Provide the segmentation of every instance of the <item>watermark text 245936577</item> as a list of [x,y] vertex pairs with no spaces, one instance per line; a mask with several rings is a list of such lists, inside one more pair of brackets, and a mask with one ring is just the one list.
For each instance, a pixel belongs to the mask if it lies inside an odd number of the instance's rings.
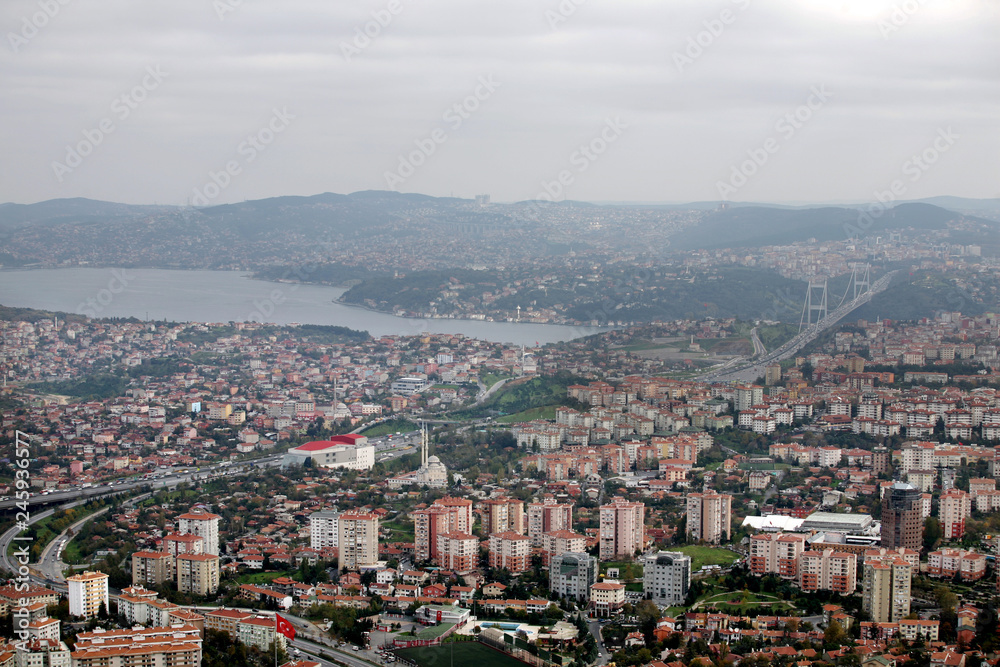
[[[16,506],[18,510],[15,519],[17,528],[21,531],[26,531],[31,520],[28,501],[30,497],[30,483],[28,466],[30,461],[29,434],[19,431],[15,431],[15,456],[13,462],[15,472]],[[31,584],[29,564],[30,560],[30,550],[27,543],[34,539],[29,535],[18,535],[13,538],[18,543],[11,556],[18,566],[14,579],[16,592],[26,592]],[[22,605],[12,610],[14,621],[14,632],[19,638],[18,644],[24,645],[29,639],[28,625],[30,621],[30,611]]]

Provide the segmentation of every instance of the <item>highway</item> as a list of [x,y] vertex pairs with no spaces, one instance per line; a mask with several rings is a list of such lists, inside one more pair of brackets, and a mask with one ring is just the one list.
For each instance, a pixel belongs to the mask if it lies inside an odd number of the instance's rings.
[[751,339],[753,346],[753,357],[757,357],[766,354],[766,348],[760,340],[758,334],[758,327],[755,326],[751,331]]
[[[40,576],[51,581],[60,582],[64,581],[63,573],[65,564],[61,560],[62,553],[70,539],[68,532],[71,531],[75,532],[82,526],[96,517],[109,511],[112,506],[108,506],[74,523],[52,540],[43,550],[38,562],[35,566]],[[148,497],[147,493],[136,498]],[[129,499],[133,502],[137,499]]]
[[[145,479],[141,477],[125,480],[120,480],[96,486],[84,488],[77,488],[33,494],[27,501],[29,507],[40,507],[48,505],[57,505],[82,498],[86,500],[107,495],[124,493],[139,487],[150,487],[156,489],[175,486],[181,483],[205,480],[213,477],[239,474],[246,471],[252,466],[279,466],[284,454],[276,454],[267,457],[225,465],[218,464],[200,467],[190,466],[176,472],[161,473],[156,477]],[[15,496],[0,502],[0,512],[16,508],[18,501]]]
[[[827,329],[836,324],[851,312],[869,301],[888,287],[897,270],[886,274],[872,284],[870,290],[843,304],[813,326],[803,331],[775,350],[748,363],[748,358],[736,358],[694,379],[703,382],[751,382],[764,375],[765,366],[789,358]],[[756,328],[752,335],[756,355],[759,341],[756,337]],[[745,365],[732,368],[741,363]]]
[[[51,515],[58,509],[66,509],[82,505],[97,497],[126,493],[140,487],[156,489],[175,486],[183,482],[198,481],[213,477],[237,475],[245,472],[252,466],[279,466],[284,454],[277,454],[263,458],[231,465],[220,465],[186,468],[186,472],[165,473],[159,477],[151,479],[136,479],[95,487],[81,488],[44,494],[37,494],[28,500],[30,517],[27,523],[31,525]],[[65,531],[46,546],[39,564],[30,566],[30,578],[33,583],[65,592],[65,584],[61,574],[60,559],[67,540]],[[0,536],[0,569],[16,574],[21,566],[10,554],[10,544],[31,546],[30,543],[14,540],[21,530],[16,525]],[[11,510],[18,501],[11,499],[0,504],[0,508]],[[94,513],[70,527],[74,529],[93,518]],[[141,495],[128,501],[133,502],[146,496]]]

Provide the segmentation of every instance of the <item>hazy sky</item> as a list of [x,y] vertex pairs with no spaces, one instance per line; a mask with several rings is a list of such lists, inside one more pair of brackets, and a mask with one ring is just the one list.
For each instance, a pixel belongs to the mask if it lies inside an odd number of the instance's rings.
[[944,194],[1000,198],[1000,3],[996,0],[304,0],[2,0],[0,16],[4,44],[0,48],[0,201],[27,202],[78,196],[134,203],[221,203],[279,195],[383,189],[467,197],[489,192],[496,201],[526,200],[548,192],[555,198],[646,201],[866,201],[895,186],[899,200]]

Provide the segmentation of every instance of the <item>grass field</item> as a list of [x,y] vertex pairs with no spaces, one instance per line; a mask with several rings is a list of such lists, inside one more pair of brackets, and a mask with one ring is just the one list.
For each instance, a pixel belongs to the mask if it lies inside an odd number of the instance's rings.
[[453,664],[458,665],[476,665],[480,667],[523,667],[524,663],[499,651],[486,646],[478,642],[458,642],[436,646],[402,649],[395,651],[398,656],[416,663],[420,667],[442,667]]
[[730,565],[740,557],[737,554],[727,549],[697,545],[680,546],[677,550],[691,557],[692,563],[691,567],[692,573],[698,572],[703,566],[710,565],[718,565],[725,567]]
[[293,575],[294,571],[286,572],[265,572],[242,574],[237,579],[238,583],[243,584],[253,584],[257,585],[264,584],[268,584],[275,579],[280,577]]
[[756,594],[744,591],[736,591],[707,596],[698,600],[697,605],[701,611],[707,608],[715,608],[733,614],[744,615],[752,609],[761,612],[778,614],[790,612],[794,607],[776,596],[762,593]]
[[455,625],[452,623],[439,623],[441,624],[428,626],[420,630],[420,632],[416,634],[416,639],[427,640],[435,639],[442,635]]
[[501,423],[515,423],[529,421],[537,419],[555,419],[556,411],[557,406],[552,405],[529,409],[515,414],[507,415],[498,418],[494,421]]
[[393,421],[384,422],[362,431],[362,435],[371,438],[394,434],[397,432],[408,432],[418,429],[418,424],[405,420],[391,420]]
[[392,531],[391,541],[413,541],[415,535],[413,522],[400,519],[393,519],[382,524],[382,526]]
[[480,381],[488,388],[492,387],[495,384],[501,380],[510,378],[511,376],[507,375],[503,375],[490,373],[484,373],[480,375]]

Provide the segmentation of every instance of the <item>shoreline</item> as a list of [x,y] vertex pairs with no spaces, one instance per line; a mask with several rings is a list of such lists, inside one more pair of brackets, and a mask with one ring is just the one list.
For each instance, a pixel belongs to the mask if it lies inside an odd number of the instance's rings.
[[[488,315],[483,319],[467,317],[452,317],[397,314],[393,312],[379,310],[366,305],[349,303],[338,298],[330,301],[341,306],[358,309],[373,313],[410,320],[443,321],[476,322],[491,324],[514,325],[527,324],[539,326],[570,328],[582,328],[593,330],[594,334],[621,328],[617,326],[601,325],[592,325],[577,323],[540,322],[528,320],[515,321],[490,319]],[[301,283],[297,281],[289,281],[294,283],[310,285],[316,283]]]
[[[429,331],[456,330],[487,340],[504,341],[522,341],[527,345],[537,340],[571,340],[621,328],[616,326],[595,326],[572,322],[491,319],[489,315],[475,317],[422,315],[418,313],[398,314],[377,309],[365,304],[348,303],[340,297],[350,288],[305,280],[294,276],[267,278],[245,268],[217,269],[198,269],[109,266],[0,267],[0,274],[5,275],[10,292],[7,307],[60,312],[63,316],[89,315],[73,306],[88,296],[104,297],[96,318],[115,317],[177,322],[260,321],[258,317],[245,317],[247,308],[284,307],[285,299],[297,292],[300,301],[316,303],[311,315],[281,316],[278,322],[293,321],[345,324],[350,328],[372,332],[421,329]],[[146,306],[141,295],[151,290],[158,294],[164,290],[155,286],[162,280],[176,285],[184,294],[214,289],[212,276],[217,276],[221,285],[229,285],[228,292],[237,293],[244,310],[238,312],[177,312],[176,308],[164,311],[153,304]],[[60,290],[77,295],[71,298],[40,301],[30,298],[40,281],[65,286]],[[108,309],[109,304],[118,301],[123,279],[127,283],[129,299],[141,301],[131,309]],[[539,327],[536,334],[515,333],[532,327]],[[336,314],[336,310],[350,308],[354,315]],[[114,291],[107,285],[108,279],[115,280]],[[82,292],[72,285],[86,285]],[[300,285],[309,287],[309,291],[297,289]],[[136,292],[135,287],[142,285],[142,290]],[[254,285],[245,289],[239,285]]]

